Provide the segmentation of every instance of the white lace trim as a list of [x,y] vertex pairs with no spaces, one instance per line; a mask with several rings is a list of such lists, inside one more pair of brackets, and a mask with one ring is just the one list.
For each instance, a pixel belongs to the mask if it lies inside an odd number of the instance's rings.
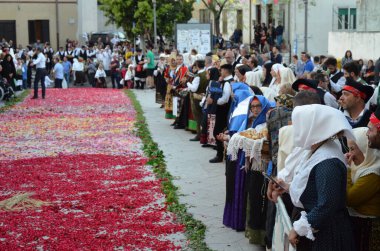
[[245,156],[255,160],[260,163],[261,161],[261,152],[265,139],[265,138],[260,139],[256,140],[250,139],[246,137],[242,136],[238,133],[235,133],[230,140],[228,144],[227,151],[227,155],[230,156],[230,157],[232,161],[237,160],[238,156],[238,151],[241,150],[245,152]]
[[309,239],[313,241],[315,240],[315,238],[313,234],[313,229],[309,223],[306,217],[306,215],[307,215],[305,211],[301,211],[301,216],[299,220],[294,222],[293,225],[294,229],[297,233],[300,236],[304,236]]

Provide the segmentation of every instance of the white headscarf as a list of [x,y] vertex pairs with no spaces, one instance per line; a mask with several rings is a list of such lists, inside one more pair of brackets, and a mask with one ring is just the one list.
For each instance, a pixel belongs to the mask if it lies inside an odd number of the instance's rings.
[[294,128],[294,146],[299,147],[306,151],[311,149],[313,145],[326,141],[323,145],[321,145],[313,154],[311,150],[309,155],[304,156],[300,162],[299,167],[294,176],[292,184],[290,186],[289,191],[293,204],[298,207],[303,207],[300,199],[307,185],[310,173],[317,164],[329,159],[339,159],[342,163],[346,163],[345,158],[341,150],[341,147],[338,141],[331,139],[334,136],[343,130],[345,136],[349,139],[355,140],[355,137],[353,136],[352,129],[344,115],[338,110],[328,106],[314,104],[296,107],[292,114],[292,120]]
[[272,70],[276,72],[278,75],[279,73],[279,72],[285,68],[282,64],[275,64],[272,66]]
[[248,72],[245,74],[246,78],[246,83],[250,86],[254,86],[261,87],[262,85],[262,79],[261,81],[262,75],[262,70],[259,70],[255,72],[252,71]]
[[350,165],[352,182],[354,183],[360,178],[367,175],[371,174],[375,174],[380,175],[380,151],[376,149],[370,148],[368,145],[368,139],[366,135],[368,128],[366,127],[357,128],[353,129],[354,136],[356,137],[356,143],[357,145],[364,155],[365,159],[361,164],[357,166],[353,163]]
[[334,136],[343,130],[345,136],[349,139],[355,140],[352,130],[352,128],[345,117],[343,113],[336,109],[325,105],[315,104],[309,105],[299,106],[295,108],[292,114],[292,119],[294,127],[294,146],[303,148],[306,150],[310,150],[312,145],[317,144]]
[[284,68],[280,70],[281,84],[293,84],[296,80],[295,76],[292,70],[289,68],[284,67]]

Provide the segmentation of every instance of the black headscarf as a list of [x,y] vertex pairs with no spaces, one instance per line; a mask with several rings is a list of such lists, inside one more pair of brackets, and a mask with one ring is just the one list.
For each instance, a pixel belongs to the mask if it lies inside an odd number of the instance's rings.
[[266,73],[265,78],[263,84],[263,86],[268,87],[270,84],[272,80],[271,69],[274,63],[270,62],[271,63],[266,63],[264,66],[266,70]]
[[209,71],[210,81],[218,81],[220,76],[219,70],[217,68],[213,67],[208,70]]

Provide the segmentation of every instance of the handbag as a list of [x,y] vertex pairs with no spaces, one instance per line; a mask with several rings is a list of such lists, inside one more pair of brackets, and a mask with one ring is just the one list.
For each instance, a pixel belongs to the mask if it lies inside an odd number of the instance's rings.
[[140,64],[139,63],[136,67],[136,72],[142,72],[143,68],[144,67]]
[[204,95],[204,94],[193,93],[193,98],[196,100],[201,101],[203,99]]
[[65,89],[69,88],[68,87],[67,82],[65,78],[63,78],[62,84],[62,88]]

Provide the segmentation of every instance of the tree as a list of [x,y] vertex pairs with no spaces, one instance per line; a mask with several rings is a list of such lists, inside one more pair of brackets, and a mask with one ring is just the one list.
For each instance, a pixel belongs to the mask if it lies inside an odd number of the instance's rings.
[[[145,38],[150,40],[153,30],[153,5],[152,0],[100,0],[100,9],[104,11],[106,17],[108,18],[108,22],[116,24],[118,27],[122,27],[129,37],[132,37],[136,35],[140,35],[140,38]],[[174,31],[175,23],[187,22],[192,17],[193,4],[195,0],[182,1],[170,0],[157,0],[156,12],[157,14],[157,32],[159,35],[172,36]],[[144,39],[139,40],[144,43]]]
[[225,8],[227,4],[235,2],[234,0],[202,0],[202,1],[208,10],[209,9],[213,15],[214,23],[215,33],[217,36],[220,32],[220,20],[223,9]]

